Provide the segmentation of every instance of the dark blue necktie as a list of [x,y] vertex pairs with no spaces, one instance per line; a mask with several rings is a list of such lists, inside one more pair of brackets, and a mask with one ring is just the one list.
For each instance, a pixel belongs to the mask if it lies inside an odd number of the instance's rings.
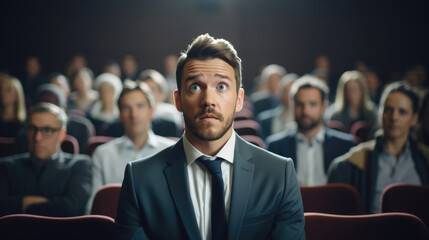
[[222,160],[221,158],[217,158],[214,160],[207,160],[208,158],[202,155],[198,160],[203,163],[212,176],[212,192],[211,215],[211,230],[212,240],[221,240],[226,239],[227,235],[227,225],[225,209],[224,192],[224,182],[223,182],[221,166]]

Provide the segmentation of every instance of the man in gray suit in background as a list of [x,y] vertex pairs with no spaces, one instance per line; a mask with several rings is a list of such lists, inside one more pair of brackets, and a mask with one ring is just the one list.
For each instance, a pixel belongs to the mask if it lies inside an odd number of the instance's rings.
[[176,108],[183,113],[185,124],[185,132],[182,138],[174,145],[152,156],[128,163],[126,169],[117,211],[115,238],[121,239],[305,239],[303,206],[292,160],[271,153],[246,142],[235,133],[232,126],[235,112],[240,111],[243,105],[244,91],[241,87],[241,61],[232,45],[226,40],[213,38],[206,34],[196,38],[179,60],[176,74],[178,90],[174,93]]

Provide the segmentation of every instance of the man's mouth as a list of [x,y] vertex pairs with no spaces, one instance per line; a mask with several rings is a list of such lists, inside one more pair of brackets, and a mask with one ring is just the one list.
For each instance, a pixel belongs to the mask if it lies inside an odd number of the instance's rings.
[[215,114],[209,113],[205,114],[204,114],[199,118],[202,119],[218,119],[218,118]]

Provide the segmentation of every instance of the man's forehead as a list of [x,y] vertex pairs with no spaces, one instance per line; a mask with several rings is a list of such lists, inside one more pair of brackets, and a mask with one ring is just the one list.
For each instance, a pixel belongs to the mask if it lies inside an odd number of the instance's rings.
[[197,59],[191,59],[185,64],[184,69],[185,72],[190,72],[194,71],[201,70],[200,68],[203,68],[203,70],[209,70],[228,71],[233,73],[234,71],[233,67],[230,65],[225,61],[219,58],[214,58],[210,59],[207,59],[203,60]]
[[47,112],[38,112],[36,113],[32,113],[29,119],[29,123],[33,125],[52,125],[59,124],[59,121],[55,115],[51,113]]
[[133,91],[126,93],[121,99],[120,104],[122,105],[126,105],[131,104],[136,102],[139,103],[143,102],[144,103],[148,103],[148,100],[143,92],[139,90],[133,90]]

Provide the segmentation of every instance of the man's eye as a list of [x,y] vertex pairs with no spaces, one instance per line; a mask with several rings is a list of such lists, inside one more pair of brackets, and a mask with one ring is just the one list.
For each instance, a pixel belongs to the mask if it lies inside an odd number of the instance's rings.
[[197,84],[193,84],[192,86],[191,84],[190,90],[192,91],[196,91],[200,89],[200,88]]
[[40,130],[42,133],[49,134],[53,132],[54,130],[50,128],[46,127],[47,128],[40,128]]
[[227,85],[225,84],[219,84],[218,87],[219,90],[223,91],[227,89]]

